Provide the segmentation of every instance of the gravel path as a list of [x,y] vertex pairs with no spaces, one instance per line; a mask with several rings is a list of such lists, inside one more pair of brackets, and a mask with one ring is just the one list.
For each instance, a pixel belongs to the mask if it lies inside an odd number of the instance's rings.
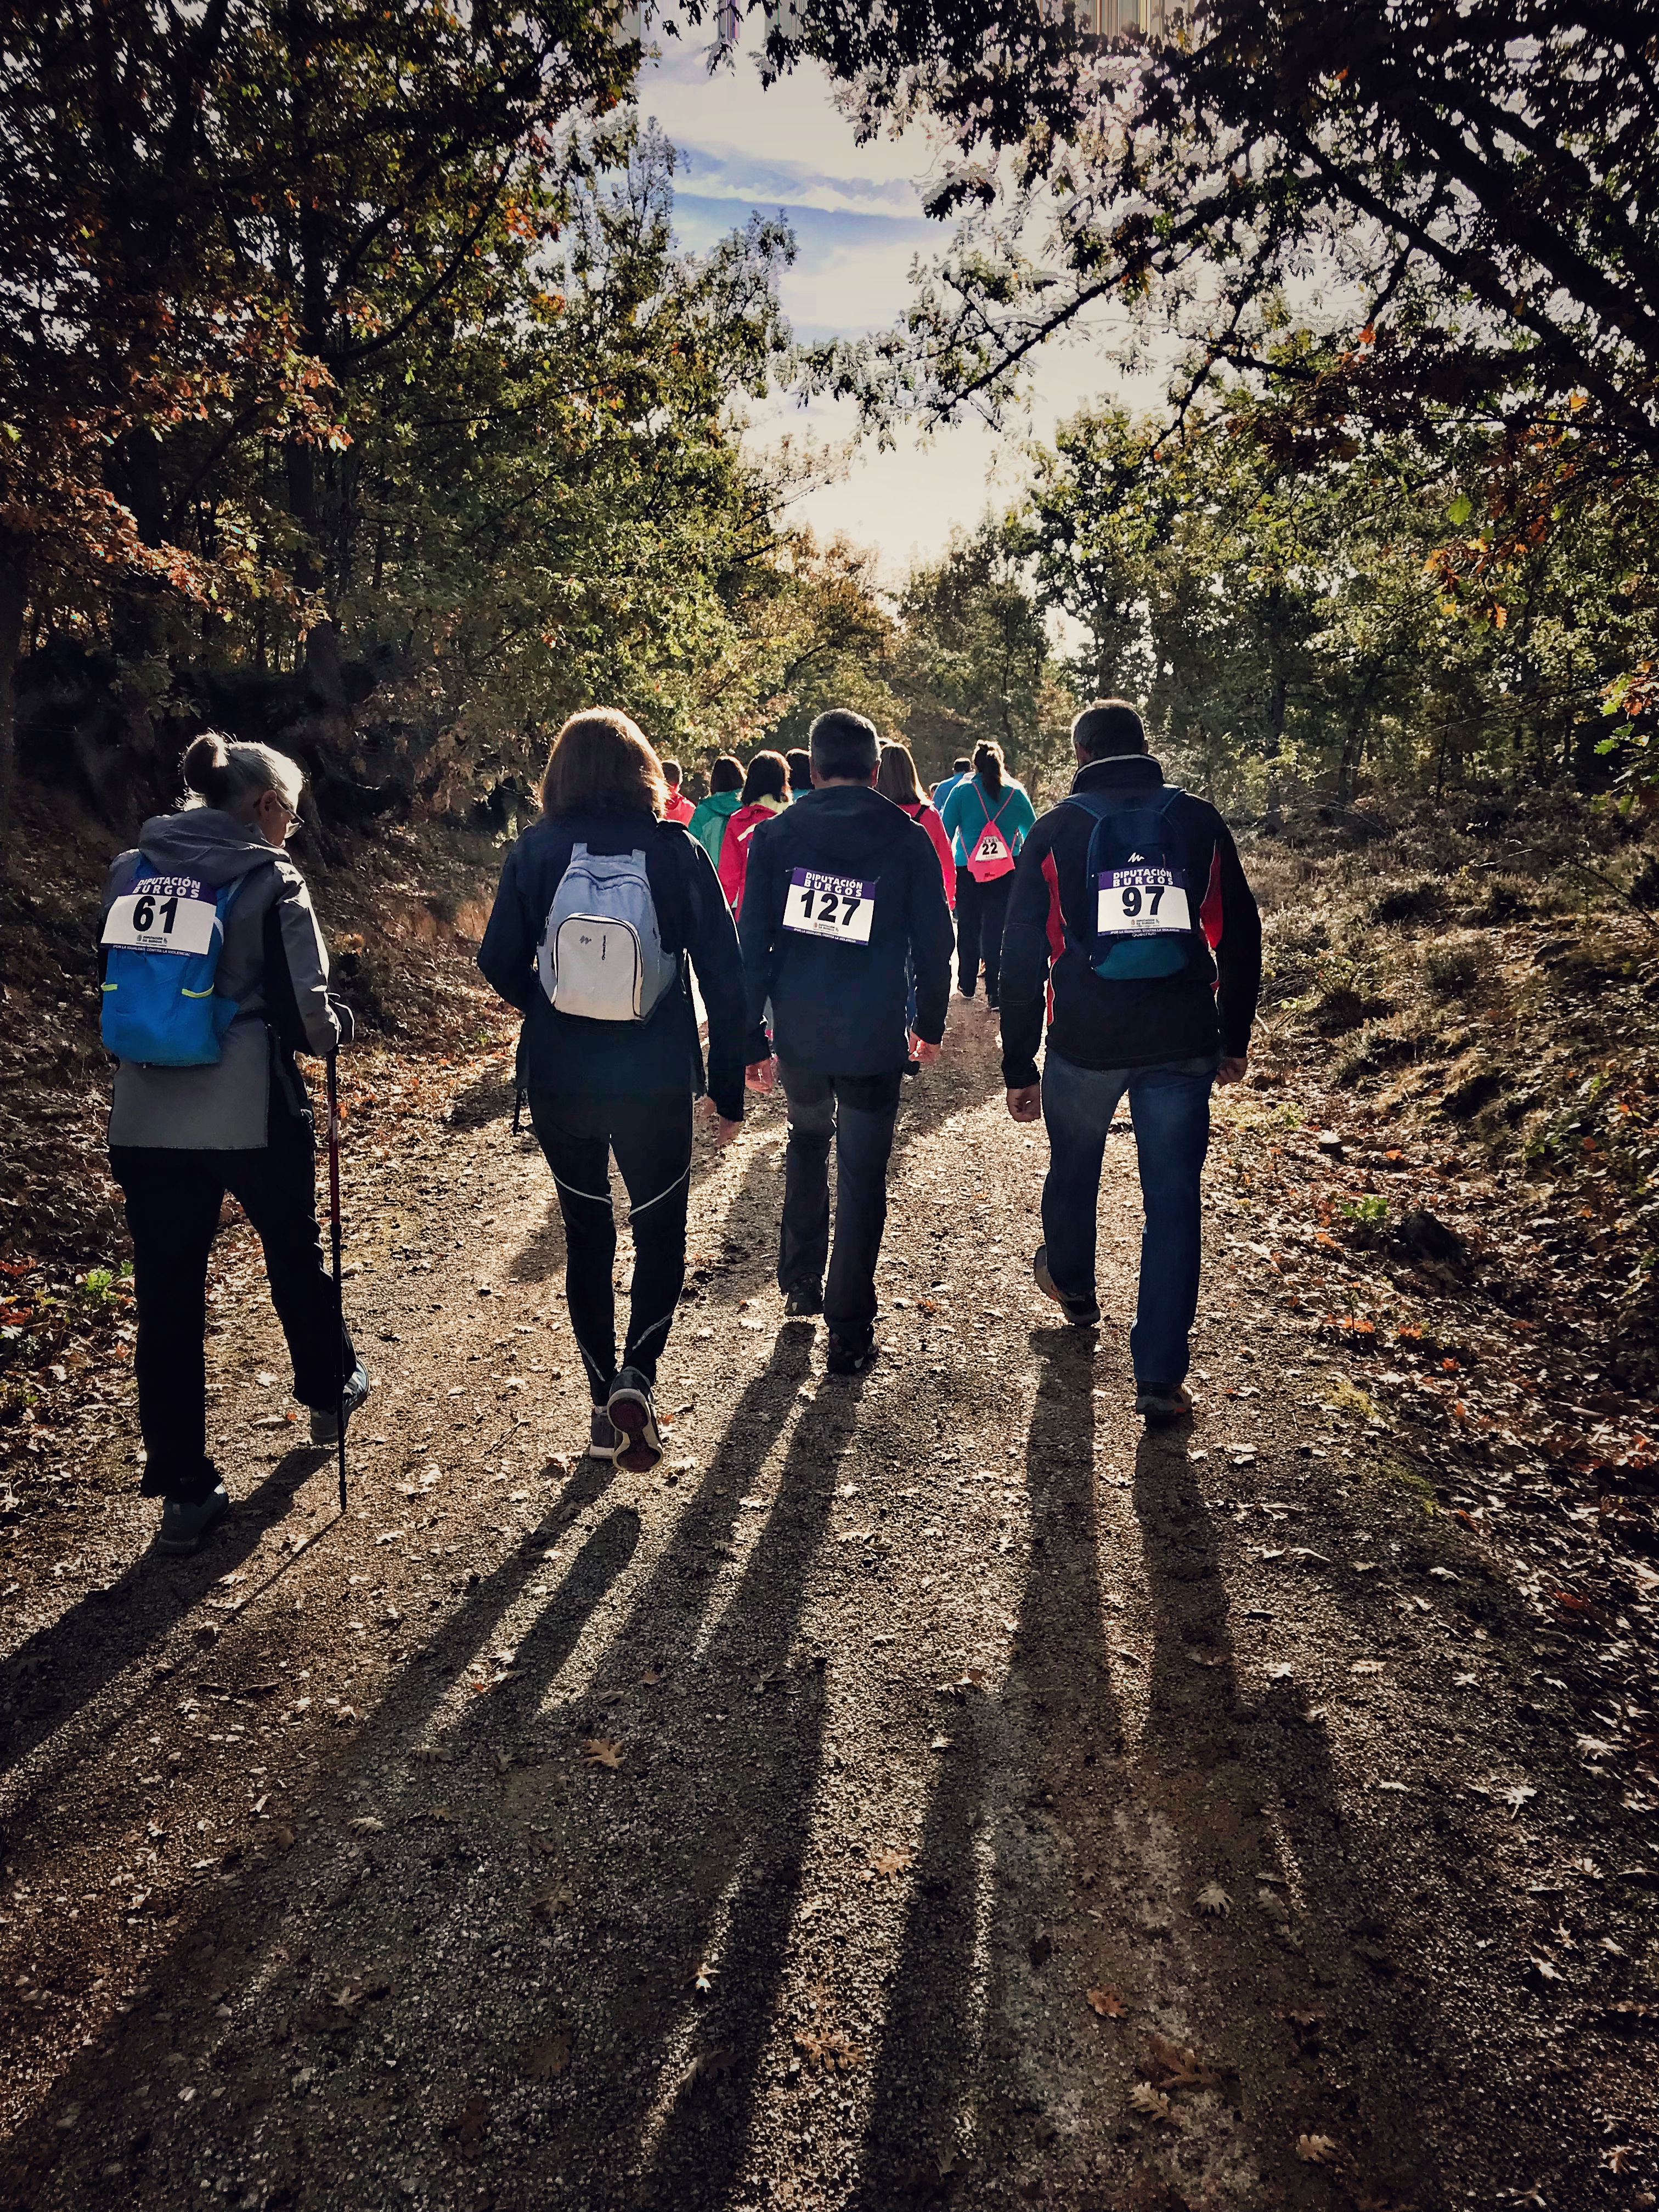
[[[883,1362],[860,1384],[824,1378],[823,1329],[785,1321],[771,1276],[784,1121],[768,1103],[724,1158],[700,1134],[691,1212],[696,1284],[664,1363],[672,1457],[649,1479],[580,1458],[586,1402],[560,1297],[562,1246],[545,1169],[487,1083],[392,1149],[354,1151],[351,1302],[378,1387],[354,1434],[354,1500],[339,1521],[325,1455],[295,1447],[255,1247],[231,1235],[214,1345],[234,1517],[198,1561],[155,1562],[128,1468],[106,1470],[105,1508],[11,1613],[0,1938],[8,2205],[713,2208],[1053,2204],[1078,2209],[1653,2205],[1656,1860],[1643,1813],[1579,1782],[1559,1725],[1570,1682],[1480,1540],[1445,1512],[1334,1354],[1212,1252],[1196,1361],[1202,1405],[1190,1431],[1144,1437],[1132,1415],[1125,1328],[1066,1332],[1030,1284],[1042,1140],[1006,1117],[988,1016],[957,1003],[944,1064],[907,1091],[884,1270]],[[1130,1310],[1139,1224],[1131,1141],[1109,1146],[1100,1290],[1109,1316]],[[1265,1109],[1241,1092],[1218,1100],[1218,1163],[1229,1122]]]

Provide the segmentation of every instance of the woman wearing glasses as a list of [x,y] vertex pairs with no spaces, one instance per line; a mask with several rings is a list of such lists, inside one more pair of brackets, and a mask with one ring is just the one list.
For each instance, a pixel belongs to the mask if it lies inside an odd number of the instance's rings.
[[[146,1462],[141,1493],[163,1499],[158,1549],[190,1553],[228,1509],[227,1490],[206,1450],[204,1337],[208,1259],[226,1191],[236,1197],[262,1240],[271,1295],[292,1357],[295,1398],[311,1410],[310,1440],[319,1446],[336,1441],[343,1373],[346,1416],[368,1395],[368,1376],[341,1328],[316,1214],[313,1132],[309,1097],[292,1059],[295,1050],[323,1056],[351,1037],[351,1015],[329,992],[329,962],[303,878],[283,849],[297,820],[303,773],[292,759],[270,748],[208,732],[191,744],[181,763],[188,796],[179,811],[146,821],[137,847],[115,860],[105,890],[103,971],[106,1038],[125,977],[137,1001],[156,975],[164,990],[185,974],[161,942],[149,908],[165,915],[167,897],[140,895],[149,882],[198,920],[204,941],[218,945],[212,978],[217,1057],[185,1065],[125,1055],[118,1061],[108,1135],[112,1172],[122,1188],[133,1246],[138,1324],[135,1364]],[[149,975],[118,963],[111,947],[127,945],[148,963]]]

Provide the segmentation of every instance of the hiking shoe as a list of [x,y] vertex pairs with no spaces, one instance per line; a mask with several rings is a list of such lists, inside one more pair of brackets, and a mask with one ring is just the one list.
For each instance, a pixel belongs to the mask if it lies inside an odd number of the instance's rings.
[[[310,1441],[313,1446],[332,1446],[339,1441],[341,1407],[331,1407],[310,1408]],[[370,1394],[369,1378],[362,1361],[359,1358],[348,1382],[343,1396],[343,1413],[348,1425],[351,1415]]]
[[627,1472],[650,1472],[664,1456],[665,1446],[656,1416],[651,1385],[640,1370],[624,1367],[613,1382],[605,1411],[619,1437],[615,1463]]
[[1092,1296],[1086,1298],[1068,1297],[1060,1291],[1048,1270],[1045,1244],[1038,1247],[1031,1262],[1036,1285],[1042,1293],[1060,1305],[1072,1325],[1079,1328],[1091,1328],[1097,1325],[1101,1317],[1098,1304]]
[[821,1285],[808,1283],[795,1285],[789,1290],[786,1297],[786,1315],[790,1317],[815,1316],[823,1313],[823,1291]]
[[620,1433],[612,1423],[606,1409],[601,1406],[592,1408],[588,1457],[614,1460],[621,1440]]
[[872,1338],[860,1341],[845,1339],[831,1332],[829,1340],[826,1369],[830,1376],[855,1376],[862,1374],[874,1364],[878,1356],[878,1349]]
[[155,1542],[155,1550],[165,1554],[182,1557],[194,1553],[210,1530],[228,1511],[229,1500],[222,1480],[208,1496],[191,1502],[172,1498],[164,1500],[161,1523]]
[[1188,1416],[1193,1411],[1194,1401],[1191,1393],[1183,1382],[1166,1387],[1138,1383],[1134,1408],[1136,1414],[1152,1425],[1168,1425]]

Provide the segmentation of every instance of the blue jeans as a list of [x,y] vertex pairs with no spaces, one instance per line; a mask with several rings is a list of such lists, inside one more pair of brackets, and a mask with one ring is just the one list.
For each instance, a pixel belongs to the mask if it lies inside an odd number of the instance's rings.
[[1097,1198],[1104,1144],[1121,1098],[1129,1097],[1145,1212],[1137,1314],[1129,1340],[1134,1375],[1141,1386],[1170,1388],[1184,1380],[1188,1369],[1188,1336],[1196,1309],[1201,1258],[1200,1176],[1209,1142],[1211,1094],[1218,1054],[1140,1068],[1085,1069],[1051,1052],[1045,1057],[1041,1100],[1052,1153],[1041,1203],[1048,1271],[1056,1286],[1069,1298],[1094,1297]]

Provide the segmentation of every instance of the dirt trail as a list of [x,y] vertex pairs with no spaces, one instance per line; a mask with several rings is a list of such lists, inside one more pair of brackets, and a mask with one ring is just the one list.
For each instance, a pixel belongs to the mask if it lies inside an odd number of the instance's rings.
[[[353,1156],[352,1302],[378,1388],[355,1433],[353,1506],[335,1519],[332,1465],[282,1431],[281,1348],[247,1247],[235,1246],[215,1346],[234,1518],[199,1561],[163,1565],[143,1552],[152,1520],[109,1471],[110,1506],[14,1631],[0,1935],[9,2205],[721,2208],[1049,2203],[1073,2208],[1652,2204],[1656,2130],[1643,2039],[1659,2024],[1651,1855],[1640,1814],[1586,1790],[1547,1715],[1567,1687],[1489,1552],[1442,1514],[1335,1359],[1210,1252],[1192,1432],[1144,1438],[1132,1416],[1125,1328],[1066,1332],[1030,1285],[1042,1142],[1005,1116],[988,1016],[956,1004],[944,1065],[906,1093],[884,1269],[884,1362],[857,1386],[823,1377],[822,1329],[784,1322],[771,1273],[784,1122],[769,1103],[724,1158],[700,1135],[691,1212],[699,1282],[666,1355],[660,1395],[678,1417],[670,1462],[644,1480],[580,1458],[586,1400],[558,1291],[563,1249],[545,1168],[486,1085],[410,1150]],[[1130,1310],[1139,1215],[1127,1135],[1109,1146],[1100,1289],[1109,1316]]]

